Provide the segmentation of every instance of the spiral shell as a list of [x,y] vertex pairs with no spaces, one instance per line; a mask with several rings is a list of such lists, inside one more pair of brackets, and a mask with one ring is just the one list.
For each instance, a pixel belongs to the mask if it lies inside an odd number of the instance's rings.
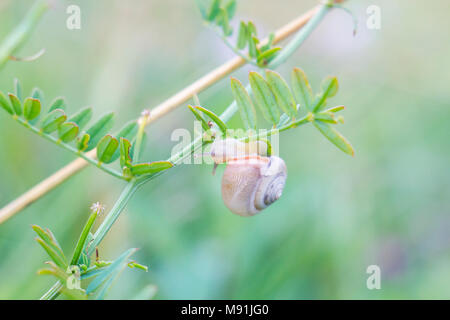
[[225,170],[222,180],[222,197],[225,204],[233,213],[243,216],[253,216],[261,211],[281,197],[287,176],[287,169],[285,163],[281,158],[274,156],[269,157],[253,156],[248,157],[236,160],[229,161]]

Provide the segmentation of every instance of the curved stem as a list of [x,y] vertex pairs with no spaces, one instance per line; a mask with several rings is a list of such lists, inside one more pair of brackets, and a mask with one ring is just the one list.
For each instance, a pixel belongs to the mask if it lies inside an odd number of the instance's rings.
[[231,44],[228,40],[227,36],[226,36],[222,34],[215,28],[213,28],[214,32],[216,32],[221,39],[228,48],[234,52],[232,53],[234,53],[243,59],[248,63],[253,65],[257,67],[259,67],[250,57],[244,54],[237,48]]
[[287,60],[298,48],[308,37],[317,26],[321,22],[325,16],[333,6],[329,4],[323,4],[318,11],[308,22],[293,38],[279,53],[273,60],[269,63],[268,68],[274,68],[278,66]]
[[20,47],[27,39],[49,6],[48,2],[43,0],[38,0],[30,10],[20,24],[9,35],[3,43],[0,49],[0,70],[11,57]]
[[118,199],[111,210],[106,217],[93,236],[93,240],[88,249],[88,255],[90,255],[94,252],[96,247],[98,246],[112,226],[117,219],[118,218],[132,196],[136,191],[140,185],[136,180],[133,180],[128,183]]

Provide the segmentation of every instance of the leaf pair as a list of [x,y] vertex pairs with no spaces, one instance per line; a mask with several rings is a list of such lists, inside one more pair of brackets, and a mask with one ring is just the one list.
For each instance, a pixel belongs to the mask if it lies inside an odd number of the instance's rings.
[[5,93],[0,92],[0,106],[7,112],[12,115],[19,116],[23,116],[28,121],[36,119],[39,115],[41,111],[41,105],[40,101],[34,98],[30,97],[26,98],[23,105],[17,95],[10,93],[8,94],[8,98],[3,94]]
[[257,72],[249,72],[249,80],[254,101],[250,97],[250,95],[239,80],[232,78],[231,83],[232,92],[237,103],[243,121],[247,129],[256,129],[256,112],[254,106],[254,102],[258,107],[266,120],[275,126],[280,122],[281,110],[291,119],[295,118],[297,113],[297,104],[291,91],[285,80],[277,73],[270,70],[266,70],[266,79]]
[[277,53],[281,48],[279,47],[273,47],[273,43],[275,38],[275,36],[272,32],[269,36],[267,43],[259,47],[260,41],[257,36],[257,31],[255,25],[250,21],[246,24],[245,22],[241,21],[239,28],[237,43],[236,47],[240,50],[242,50],[248,47],[248,53],[249,57],[256,59],[256,64],[262,67],[266,65],[274,58]]
[[220,119],[220,117],[213,112],[203,107],[199,106],[193,106],[189,105],[188,107],[198,121],[200,121],[202,125],[202,127],[205,131],[209,131],[210,129],[210,125],[205,119],[200,112],[207,116],[214,122],[224,135],[226,135],[227,129],[228,129],[226,124]]
[[[274,34],[270,34],[268,41],[264,45],[259,47],[260,41],[257,36],[257,31],[254,23],[250,21],[247,23],[241,21],[239,26],[237,42],[236,46],[230,45],[236,52],[248,48],[248,60],[255,60],[254,64],[261,66],[267,65],[275,56],[280,49],[279,47],[273,47],[274,38]],[[230,25],[230,21],[236,13],[236,0],[230,0],[226,2],[219,0],[196,0],[197,4],[204,20],[210,23],[214,23],[221,28],[224,36],[229,37],[233,34],[233,30]]]
[[45,230],[37,225],[33,225],[32,228],[38,236],[36,240],[43,248],[47,253],[54,263],[59,267],[65,270],[68,266],[67,260],[59,244],[56,239],[52,233],[49,229]]
[[337,78],[329,76],[324,79],[321,84],[321,91],[314,99],[311,87],[305,74],[301,69],[295,68],[292,74],[292,83],[293,91],[297,100],[301,106],[305,106],[307,110],[308,110],[314,114],[314,119],[313,124],[327,139],[344,152],[350,155],[354,156],[354,150],[349,141],[331,125],[339,123],[334,117],[334,113],[344,109],[344,106],[338,106],[323,110],[326,107],[328,99],[336,95],[339,87]]
[[168,161],[157,161],[146,163],[132,164],[132,145],[128,139],[121,137],[119,143],[120,165],[123,171],[123,175],[127,177],[137,176],[141,176],[158,173],[159,172],[173,167],[172,163]]

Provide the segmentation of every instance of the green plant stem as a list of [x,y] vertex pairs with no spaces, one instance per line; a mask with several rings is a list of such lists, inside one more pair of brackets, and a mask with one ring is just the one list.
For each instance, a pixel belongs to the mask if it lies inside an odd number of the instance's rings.
[[59,281],[58,281],[39,299],[42,300],[53,300],[57,298],[59,295],[62,288],[63,290],[63,284]]
[[88,237],[90,231],[99,213],[99,209],[97,209],[92,212],[88,219],[88,220],[83,229],[79,239],[75,248],[73,256],[70,263],[70,267],[77,264],[82,252],[82,250]]
[[273,69],[277,67],[281,64],[285,62],[298,48],[308,37],[323,19],[328,12],[333,8],[333,4],[327,4],[322,5],[318,11],[308,22],[293,38],[275,57],[268,65],[267,68]]
[[[88,249],[88,255],[92,254],[97,246],[98,246],[126,206],[128,202],[140,186],[161,175],[164,171],[129,181],[128,183],[113,207],[95,233],[93,241]],[[286,60],[302,43],[324,17],[327,12],[333,7],[328,4],[324,4],[316,14],[297,34],[294,38],[269,65],[270,68],[276,68]],[[202,136],[198,136],[193,142],[178,153],[167,159],[176,166],[189,156],[204,144]],[[221,120],[228,122],[237,111],[237,105],[235,100],[220,116]],[[56,283],[45,295],[48,299],[58,295],[61,288],[58,288]],[[290,123],[278,129],[273,129],[269,131],[272,135],[276,132],[287,130],[289,126],[294,126]],[[248,85],[246,89],[250,89]],[[302,123],[296,125],[304,124]]]
[[66,143],[62,142],[57,138],[49,134],[44,133],[39,129],[33,126],[27,121],[18,117],[14,119],[19,123],[32,131],[37,134],[69,151],[82,158],[88,162],[94,165],[105,172],[115,177],[124,180],[128,179],[119,172],[102,164],[95,160],[87,156],[82,152]]
[[92,243],[88,246],[88,256],[92,254],[115,222],[125,207],[132,196],[136,191],[140,184],[135,180],[128,182],[128,183],[113,207],[97,230],[94,235]]
[[4,41],[0,48],[0,70],[16,51],[22,46],[36,26],[42,16],[49,7],[48,1],[43,0],[37,0],[33,6],[21,22],[8,36]]
[[139,125],[138,134],[137,132],[136,142],[134,148],[133,160],[135,163],[139,163],[142,146],[142,143],[145,132],[146,122],[147,121],[145,117],[141,117]]
[[227,47],[234,52],[232,53],[234,53],[239,56],[246,61],[246,62],[259,68],[258,64],[254,61],[248,56],[242,53],[241,51],[228,41],[228,38],[217,29],[215,28],[213,28],[214,30],[218,35]]

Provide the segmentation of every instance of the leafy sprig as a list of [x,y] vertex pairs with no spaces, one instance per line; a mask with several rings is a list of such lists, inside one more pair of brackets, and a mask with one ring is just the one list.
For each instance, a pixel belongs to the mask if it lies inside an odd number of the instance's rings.
[[[0,106],[18,122],[44,138],[70,151],[108,173],[120,179],[128,180],[170,168],[172,164],[166,161],[158,161],[146,163],[133,163],[132,150],[143,148],[142,140],[145,133],[139,131],[139,125],[137,121],[131,121],[127,123],[114,135],[109,133],[114,123],[115,116],[113,112],[105,114],[87,128],[93,116],[93,110],[89,107],[85,108],[70,116],[66,112],[67,105],[64,98],[59,97],[53,100],[48,107],[46,112],[43,112],[44,98],[42,91],[38,87],[34,89],[29,97],[22,99],[22,89],[20,83],[16,78],[14,85],[14,93],[3,94],[0,90]],[[121,173],[106,165],[114,162],[120,158]],[[96,148],[96,160],[86,154],[86,153]],[[139,141],[139,148],[134,148],[134,141]]]
[[[271,70],[265,70],[265,77],[257,72],[249,72],[250,90],[247,90],[239,80],[231,77],[231,88],[243,123],[250,135],[240,138],[244,140],[253,139],[260,139],[310,122],[333,144],[347,154],[354,155],[354,149],[345,137],[332,126],[343,122],[343,116],[335,117],[335,113],[343,110],[345,106],[328,106],[329,99],[335,96],[338,90],[338,81],[336,77],[327,77],[322,81],[319,93],[314,96],[313,92],[305,73],[300,68],[295,68],[291,74],[291,88],[281,75]],[[211,111],[203,107],[190,107],[188,107],[203,124],[208,123],[196,110],[200,111],[211,119],[226,136],[228,127],[220,118]],[[272,128],[253,135],[258,128],[257,123],[257,108],[262,114],[264,119],[272,124]]]
[[236,0],[230,0],[226,1],[218,0],[197,0],[197,4],[204,20],[217,32],[227,46],[234,52],[248,62],[256,66],[261,67],[267,66],[270,61],[274,59],[277,53],[282,48],[273,46],[274,42],[275,36],[272,32],[264,44],[259,38],[255,24],[251,21],[246,22],[242,20],[239,24],[237,41],[235,45],[231,43],[230,39],[234,32],[233,28],[231,27],[230,22],[234,17],[236,10]]
[[[132,248],[127,250],[123,253],[114,261],[102,261],[97,257],[93,260],[88,250],[93,241],[94,236],[91,232],[94,222],[102,210],[101,206],[93,205],[91,213],[82,231],[69,264],[69,262],[52,232],[48,229],[45,230],[37,225],[31,226],[37,235],[36,241],[42,246],[52,261],[46,262],[47,267],[39,270],[37,274],[44,275],[51,275],[57,278],[57,286],[60,292],[73,299],[86,299],[90,298],[103,299],[108,289],[124,268],[128,267],[148,271],[148,267],[129,259],[134,252],[138,249]],[[79,281],[89,279],[88,285],[84,285],[85,289],[70,288],[66,284],[73,270],[79,270]]]

